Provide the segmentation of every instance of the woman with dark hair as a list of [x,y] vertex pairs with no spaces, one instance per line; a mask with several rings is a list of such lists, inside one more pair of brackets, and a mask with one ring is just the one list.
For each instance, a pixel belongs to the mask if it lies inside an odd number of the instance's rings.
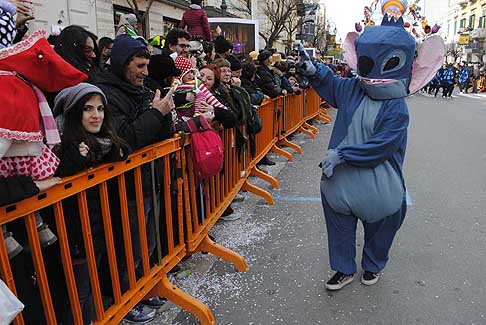
[[[67,88],[60,92],[56,97],[53,111],[61,134],[62,140],[57,152],[61,154],[61,162],[57,172],[62,177],[67,176],[100,163],[119,160],[127,154],[127,146],[123,140],[117,135],[112,123],[112,118],[109,110],[105,110],[106,104],[106,98],[102,91],[97,87],[93,85],[85,83],[81,83],[75,86]],[[79,153],[82,157],[73,157],[71,156],[63,158],[77,158],[71,162],[76,165],[70,165],[66,160],[62,161],[62,154],[70,153],[73,146],[77,148],[79,145]],[[84,146],[84,150],[80,149]]]
[[100,55],[96,35],[79,26],[71,25],[62,30],[62,31],[58,37],[54,49],[60,56],[74,67],[88,75],[88,82],[93,78],[95,73],[99,66],[100,60]]
[[[62,138],[61,143],[55,151],[60,159],[60,164],[55,175],[59,177],[66,177],[102,163],[126,159],[128,147],[117,135],[111,123],[111,116],[110,111],[105,109],[107,103],[104,93],[96,86],[85,83],[81,83],[76,86],[64,89],[55,98],[54,114]],[[62,201],[65,213],[69,220],[66,224],[69,241],[74,273],[84,324],[89,324],[95,319],[93,299],[90,285],[88,268],[77,199],[75,195]],[[98,187],[93,187],[86,191],[92,239],[98,269],[104,250],[104,229]],[[66,324],[72,324],[73,320],[70,307],[66,305]],[[109,183],[109,188],[113,186]],[[117,191],[108,191],[112,193]]]

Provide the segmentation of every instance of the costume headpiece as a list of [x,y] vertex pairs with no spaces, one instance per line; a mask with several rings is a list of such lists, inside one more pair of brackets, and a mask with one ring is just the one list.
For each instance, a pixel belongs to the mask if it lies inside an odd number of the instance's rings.
[[382,0],[381,3],[382,13],[388,17],[389,18],[394,18],[392,19],[398,20],[403,16],[407,8],[407,1],[405,0]]
[[443,41],[440,37],[435,35],[427,38],[417,47],[415,39],[404,27],[403,15],[408,8],[406,0],[381,0],[381,6],[384,16],[381,26],[372,26],[366,27],[361,35],[355,32],[348,34],[343,45],[345,59],[351,68],[357,71],[364,89],[371,98],[378,99],[387,99],[404,97],[417,91],[430,81],[443,61],[445,50]]
[[78,84],[87,78],[85,74],[76,69],[64,60],[54,51],[45,38],[45,33],[41,31],[36,31],[27,39],[11,46],[0,50],[0,88],[9,90],[0,93],[0,99],[2,106],[0,113],[0,164],[4,169],[0,168],[0,177],[27,175],[36,180],[44,179],[53,175],[57,167],[59,160],[43,142],[44,138],[48,146],[53,146],[60,141],[55,121],[42,91],[53,92]]

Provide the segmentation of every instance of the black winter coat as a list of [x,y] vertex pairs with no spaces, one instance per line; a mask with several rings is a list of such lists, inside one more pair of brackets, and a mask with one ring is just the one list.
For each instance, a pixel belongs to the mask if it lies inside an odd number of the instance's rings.
[[[115,147],[100,160],[95,162],[90,162],[88,158],[79,154],[79,143],[62,143],[56,152],[61,161],[55,175],[61,177],[65,177],[70,176],[99,164],[126,159],[128,149],[123,147],[124,156],[120,156],[119,150]],[[76,195],[63,200],[62,204],[66,223],[66,229],[69,240],[71,257],[74,259],[84,259],[86,256],[79,211],[78,201]],[[104,229],[101,208],[99,188],[97,186],[86,190],[86,194],[91,231],[95,254],[101,254],[104,250]],[[108,181],[108,184],[110,197],[109,202],[117,202],[116,194],[118,193],[116,185],[116,179]]]
[[[136,87],[121,79],[116,75],[110,71],[106,71],[97,75],[96,85],[102,89],[107,98],[108,106],[112,114],[115,128],[119,136],[127,142],[133,151],[140,149],[148,145],[153,144],[168,139],[172,136],[173,132],[172,118],[171,114],[164,115],[155,109],[151,108],[151,103],[155,93],[145,87]],[[142,168],[143,195],[147,196],[152,194],[152,186],[150,165],[145,164]],[[129,200],[135,200],[135,195],[133,173],[127,173],[126,177],[127,189],[127,193]],[[160,190],[163,173],[163,166],[161,161],[157,161],[155,167],[157,183],[155,185],[156,189]]]
[[25,176],[18,176],[14,177],[7,177],[9,178],[0,177],[0,206],[11,204],[22,200],[29,197],[36,195],[39,191],[32,178]]
[[104,93],[108,102],[108,107],[111,111],[118,135],[126,141],[134,151],[154,143],[170,138],[172,134],[171,124],[172,122],[170,114],[164,115],[157,110],[151,108],[151,102],[155,94],[146,87],[136,87],[121,79],[110,71],[105,71],[97,74],[95,83]]
[[255,78],[256,83],[262,90],[264,94],[272,98],[275,98],[282,95],[282,89],[278,85],[277,79],[275,81],[275,76],[271,69],[263,65],[257,66],[256,80]]
[[264,95],[262,91],[253,81],[243,78],[241,78],[241,87],[245,89],[248,93],[250,97],[251,101],[251,104],[257,106],[261,105],[264,99]]

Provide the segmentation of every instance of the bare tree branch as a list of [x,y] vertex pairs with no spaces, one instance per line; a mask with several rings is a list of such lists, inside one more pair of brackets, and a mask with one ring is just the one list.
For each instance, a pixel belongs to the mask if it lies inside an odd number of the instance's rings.
[[265,40],[267,49],[273,47],[274,42],[278,39],[283,31],[288,20],[291,15],[296,9],[297,4],[298,0],[270,0],[266,1],[264,7],[262,11],[267,18],[269,23],[267,30],[260,31],[261,37]]
[[[233,11],[238,12],[251,16],[252,12],[251,7],[247,5],[235,5],[234,2],[231,2],[228,7]],[[241,3],[241,1],[238,1],[238,3]]]
[[[142,19],[145,19],[149,12],[153,3],[154,3],[154,0],[149,0],[149,3],[148,3],[143,16],[142,15]],[[137,0],[133,0],[135,1]]]
[[321,21],[322,22],[318,22],[315,26],[315,34],[314,38],[312,42],[313,47],[321,51],[325,48],[326,44],[326,26],[325,22]]
[[301,22],[300,18],[297,16],[297,12],[293,10],[285,22],[283,30],[286,32],[287,36],[287,46],[289,51],[291,50],[292,46],[293,36],[296,32],[298,29]]
[[[149,0],[145,8],[143,15],[140,14],[140,9],[137,0],[126,0],[127,3],[135,15],[140,26],[145,26],[143,25],[144,22],[146,18],[149,14],[150,10],[151,7],[154,2],[154,0]],[[144,37],[147,37],[147,31],[142,27],[142,33]]]
[[139,11],[138,4],[136,0],[126,0],[128,4],[136,16],[140,15],[139,14]]

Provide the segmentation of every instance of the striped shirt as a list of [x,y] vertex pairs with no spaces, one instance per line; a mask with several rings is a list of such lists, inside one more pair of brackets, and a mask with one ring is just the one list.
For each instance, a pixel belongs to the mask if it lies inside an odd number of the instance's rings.
[[[205,101],[206,103],[212,106],[221,108],[227,110],[229,109],[226,106],[219,102],[219,101],[201,81],[199,88],[199,93],[200,91],[203,95],[204,93]],[[179,92],[193,92],[195,93],[194,89],[195,87],[194,83],[187,83],[181,85],[177,87],[176,91]]]

